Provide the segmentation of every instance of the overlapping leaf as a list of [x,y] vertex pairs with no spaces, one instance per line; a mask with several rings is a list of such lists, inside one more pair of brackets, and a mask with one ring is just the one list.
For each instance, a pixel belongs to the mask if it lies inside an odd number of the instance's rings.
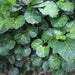
[[40,22],[41,22],[41,17],[37,11],[30,8],[28,8],[25,12],[24,16],[27,22],[32,24],[36,24]]
[[36,56],[32,58],[32,64],[35,66],[40,66],[42,63],[42,59],[40,57],[36,57]]
[[75,19],[74,21],[68,22],[64,28],[65,31],[69,33],[66,34],[67,38],[75,39]]
[[20,16],[14,19],[15,18],[8,18],[6,19],[0,18],[0,33],[4,33],[5,32],[9,29],[17,29],[24,25],[25,21],[24,17],[22,16]]
[[35,38],[37,36],[38,32],[38,28],[34,27],[29,27],[27,30],[29,35],[30,35],[31,38]]
[[49,67],[52,69],[59,69],[61,64],[61,62],[60,57],[59,57],[56,55],[51,55],[49,58],[48,64],[49,62]]
[[41,39],[37,39],[33,41],[31,45],[31,46],[33,49],[37,49],[37,47],[43,43]]
[[40,57],[45,57],[49,55],[49,46],[43,47],[45,46],[39,45],[36,50],[36,54]]
[[66,11],[70,12],[74,10],[74,3],[73,2],[65,1],[67,2],[58,1],[57,4],[59,7],[60,8],[65,11]]
[[14,36],[15,41],[19,44],[23,44],[24,45],[30,43],[30,38],[29,34],[25,33],[23,34],[19,33]]
[[19,71],[18,68],[12,68],[8,71],[8,75],[14,75],[12,74],[16,75],[19,75]]
[[15,42],[12,38],[11,35],[7,34],[6,35],[0,36],[0,55],[4,56],[8,54],[9,50],[13,49],[16,43]]
[[75,65],[74,67],[75,63],[74,61],[64,61],[63,59],[62,65],[63,69],[67,72],[71,72],[75,69]]
[[16,4],[16,0],[6,0],[10,3],[12,4],[10,5],[15,5]]
[[66,15],[62,15],[59,19],[59,17],[57,18],[52,18],[54,19],[50,18],[52,19],[50,20],[53,27],[59,27],[57,28],[65,26],[68,20],[68,17]]
[[46,1],[45,4],[44,10],[43,8],[39,8],[40,12],[44,15],[49,15],[51,17],[56,17],[58,14],[58,10],[59,12],[57,5],[52,1]]
[[[75,40],[68,39],[64,42],[55,41],[50,43],[53,45],[51,45],[53,49],[53,52],[54,54],[57,53],[61,56],[63,56],[61,57],[67,61],[70,60],[73,60],[75,57],[75,52],[74,54],[75,50],[74,51],[75,47]],[[49,43],[49,45],[50,45],[50,44]]]
[[19,55],[24,56],[22,57],[29,56],[31,53],[31,49],[27,46],[23,48],[21,47],[17,47],[14,49],[14,53],[17,55]]

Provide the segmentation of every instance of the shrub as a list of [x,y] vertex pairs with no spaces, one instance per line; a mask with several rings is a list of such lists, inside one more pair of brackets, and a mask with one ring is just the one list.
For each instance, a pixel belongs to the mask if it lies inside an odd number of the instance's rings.
[[31,73],[33,73],[33,75],[37,75],[37,73],[42,72],[52,71],[54,75],[69,75],[75,68],[75,15],[74,11],[75,7],[75,1],[73,0],[0,0],[0,71],[3,72],[7,72],[8,74],[9,75],[27,75]]

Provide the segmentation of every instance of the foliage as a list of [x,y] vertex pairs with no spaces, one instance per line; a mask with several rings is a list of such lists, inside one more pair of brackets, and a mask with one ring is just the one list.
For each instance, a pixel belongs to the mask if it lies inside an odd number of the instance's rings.
[[0,75],[3,75],[3,73],[8,73],[8,75],[30,75],[31,72],[33,75],[37,75],[39,72],[43,72],[45,73],[48,71],[52,71],[54,75],[72,75],[72,72],[75,68],[75,12],[75,1],[73,0],[0,0]]

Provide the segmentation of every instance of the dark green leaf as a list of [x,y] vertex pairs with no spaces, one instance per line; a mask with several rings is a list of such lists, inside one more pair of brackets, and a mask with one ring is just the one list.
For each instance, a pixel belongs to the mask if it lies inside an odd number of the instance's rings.
[[8,75],[19,75],[19,71],[18,68],[12,68],[8,71]]

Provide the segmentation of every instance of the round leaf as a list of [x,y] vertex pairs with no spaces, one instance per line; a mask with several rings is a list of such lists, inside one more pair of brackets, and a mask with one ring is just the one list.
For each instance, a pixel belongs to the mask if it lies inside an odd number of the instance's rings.
[[36,53],[39,57],[43,57],[48,56],[49,52],[49,46],[44,47],[41,45],[40,44],[37,48]]
[[41,22],[41,17],[36,10],[35,10],[28,8],[25,12],[24,16],[27,22],[32,24],[36,24],[40,22]]

